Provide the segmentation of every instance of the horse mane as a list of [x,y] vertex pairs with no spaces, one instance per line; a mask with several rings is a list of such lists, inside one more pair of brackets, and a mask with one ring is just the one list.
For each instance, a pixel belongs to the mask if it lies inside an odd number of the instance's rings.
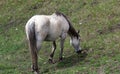
[[69,26],[68,34],[72,37],[74,36],[75,38],[75,35],[78,39],[79,35],[74,28],[68,19],[67,16],[60,12],[56,12],[54,13],[58,16],[63,16],[67,21],[69,25]]

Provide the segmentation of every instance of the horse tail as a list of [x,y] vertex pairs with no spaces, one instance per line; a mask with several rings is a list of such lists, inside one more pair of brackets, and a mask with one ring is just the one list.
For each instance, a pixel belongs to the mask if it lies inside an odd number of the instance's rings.
[[36,40],[35,27],[35,22],[28,22],[28,24],[26,26],[26,31],[29,45],[29,47],[31,54],[33,66],[32,67],[33,71],[37,71],[38,70],[37,61],[38,57],[37,56],[37,51]]
[[29,40],[30,48],[32,52],[36,53],[37,48],[36,45],[36,40],[35,27],[35,22],[32,22],[30,28],[29,29],[29,33],[28,34]]

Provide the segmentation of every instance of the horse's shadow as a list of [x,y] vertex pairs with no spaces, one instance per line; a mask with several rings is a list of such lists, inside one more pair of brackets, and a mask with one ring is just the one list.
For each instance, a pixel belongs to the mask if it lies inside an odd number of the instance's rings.
[[84,61],[87,55],[87,53],[88,49],[84,49],[83,53],[78,54],[74,53],[72,55],[70,54],[71,55],[62,59],[64,60],[60,61],[57,61],[56,59],[56,63],[52,66],[51,66],[48,68],[44,69],[41,73],[46,73],[50,71],[51,70],[61,69],[70,67],[75,66]]
[[[83,61],[84,61],[87,55],[87,54],[88,53],[83,51],[83,53],[77,54],[75,53],[69,56],[64,58],[62,61],[57,63],[56,67],[59,68],[65,68],[74,66]],[[87,51],[86,48],[85,51]]]

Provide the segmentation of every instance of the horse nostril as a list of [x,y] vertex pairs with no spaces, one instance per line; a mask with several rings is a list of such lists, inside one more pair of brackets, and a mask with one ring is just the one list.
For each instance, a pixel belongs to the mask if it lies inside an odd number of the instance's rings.
[[80,50],[75,53],[79,54],[81,53],[81,50]]

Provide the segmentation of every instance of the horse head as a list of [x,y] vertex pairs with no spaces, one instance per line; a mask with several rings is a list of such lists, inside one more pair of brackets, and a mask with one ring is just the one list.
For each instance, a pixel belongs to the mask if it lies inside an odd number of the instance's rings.
[[[80,40],[80,35],[76,36],[72,36],[70,39],[70,42],[71,44],[74,48],[76,52],[76,53],[80,54],[78,53],[81,53]],[[79,30],[77,33],[79,34]]]

